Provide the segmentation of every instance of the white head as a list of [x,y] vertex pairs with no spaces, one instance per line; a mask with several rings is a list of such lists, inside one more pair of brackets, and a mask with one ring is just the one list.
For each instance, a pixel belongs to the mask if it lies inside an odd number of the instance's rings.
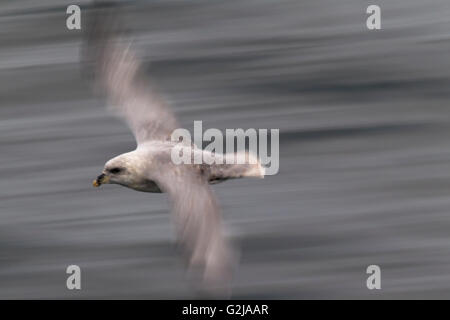
[[137,159],[137,154],[134,152],[130,152],[128,153],[122,154],[106,162],[102,174],[97,177],[93,182],[93,187],[98,187],[103,184],[119,184],[124,186],[133,188],[133,187],[141,182],[143,175],[139,173],[141,170],[139,161]]

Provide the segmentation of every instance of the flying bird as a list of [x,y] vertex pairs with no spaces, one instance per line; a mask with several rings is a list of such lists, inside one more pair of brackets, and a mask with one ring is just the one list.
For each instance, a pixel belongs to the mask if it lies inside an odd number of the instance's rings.
[[[148,84],[141,64],[129,42],[119,41],[119,37],[114,28],[115,19],[104,12],[96,14],[88,30],[84,51],[87,61],[93,62],[91,69],[95,76],[97,86],[102,89],[117,114],[126,121],[134,136],[137,144],[136,149],[117,156],[107,161],[101,173],[93,182],[93,186],[98,187],[105,184],[116,184],[139,191],[154,193],[168,193],[175,222],[178,240],[181,244],[189,265],[200,271],[202,278],[207,282],[225,281],[230,278],[234,256],[233,251],[224,235],[220,208],[210,185],[229,179],[245,177],[264,177],[264,168],[254,155],[246,153],[246,164],[174,164],[171,159],[171,151],[178,143],[171,140],[171,134],[178,126],[176,119],[166,101]],[[225,158],[231,155],[214,154],[191,144],[191,154],[202,153],[203,157]]]

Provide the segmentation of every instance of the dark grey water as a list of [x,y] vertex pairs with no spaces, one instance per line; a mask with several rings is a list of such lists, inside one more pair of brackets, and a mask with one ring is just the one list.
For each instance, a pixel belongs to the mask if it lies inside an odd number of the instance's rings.
[[[377,1],[382,10],[382,31],[368,31],[365,25],[367,1],[349,0],[279,1],[234,0],[228,1],[140,1],[124,10],[125,18],[148,65],[148,72],[167,95],[183,125],[191,130],[194,120],[203,120],[205,128],[280,128],[280,173],[265,179],[230,181],[215,187],[232,235],[240,244],[242,256],[233,286],[233,298],[450,298],[450,75],[450,7],[447,0]],[[173,243],[174,237],[166,195],[138,193],[115,185],[94,190],[90,183],[109,158],[134,148],[134,139],[124,124],[107,113],[104,101],[94,95],[78,61],[82,32],[65,29],[65,8],[73,1],[16,1],[2,1],[0,8],[0,298],[176,298],[197,297],[184,275],[184,267]],[[72,263],[82,267],[82,291],[67,291],[65,268]],[[372,263],[382,267],[382,291],[366,289],[366,267]]]

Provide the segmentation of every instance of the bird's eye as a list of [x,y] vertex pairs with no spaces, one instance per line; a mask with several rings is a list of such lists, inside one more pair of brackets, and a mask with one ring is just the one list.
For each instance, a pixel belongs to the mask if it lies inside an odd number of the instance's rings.
[[115,167],[117,168],[113,168],[108,171],[113,174],[117,174],[121,172],[122,170],[121,168]]

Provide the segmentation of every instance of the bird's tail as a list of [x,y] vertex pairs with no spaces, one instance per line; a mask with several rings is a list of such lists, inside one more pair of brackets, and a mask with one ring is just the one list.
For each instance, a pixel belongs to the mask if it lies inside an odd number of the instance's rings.
[[[234,166],[236,171],[240,171],[243,177],[251,177],[264,178],[265,174],[265,168],[261,164],[259,158],[255,155],[251,153],[247,152],[239,152],[237,153],[231,154],[232,157],[238,160]],[[225,154],[227,158],[230,154]],[[244,159],[244,161],[239,161],[240,159]]]
[[[240,152],[236,153],[229,153],[219,156],[214,156],[216,161],[209,167],[209,179],[210,183],[217,183],[229,179],[247,177],[264,178],[265,174],[265,169],[256,155],[246,152]],[[217,161],[219,157],[221,161]]]

